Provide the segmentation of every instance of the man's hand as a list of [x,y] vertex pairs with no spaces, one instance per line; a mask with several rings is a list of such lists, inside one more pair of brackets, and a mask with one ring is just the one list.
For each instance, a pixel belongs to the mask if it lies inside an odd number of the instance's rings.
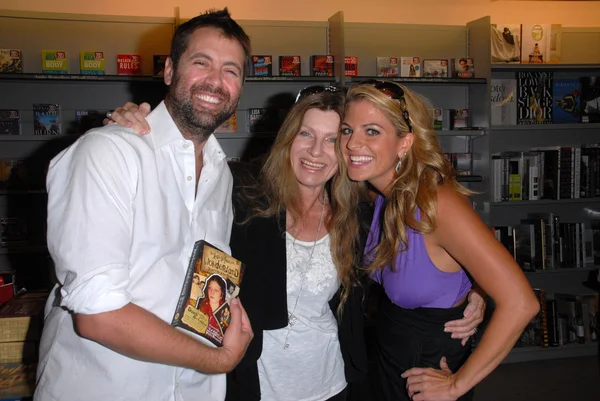
[[146,119],[151,110],[151,106],[147,103],[140,104],[139,106],[131,102],[127,102],[124,106],[119,107],[112,112],[109,118],[104,119],[103,123],[106,125],[111,123],[115,123],[125,127],[132,128],[141,135],[145,135],[150,133],[150,127]]
[[473,290],[469,293],[468,300],[468,304],[464,312],[464,318],[447,322],[444,330],[447,332],[452,333],[451,337],[457,339],[462,339],[461,343],[464,346],[470,337],[476,334],[478,325],[483,321],[486,305],[484,298],[475,290]]
[[220,349],[222,357],[223,371],[229,372],[238,364],[244,355],[249,344],[253,337],[253,333],[249,319],[246,312],[238,298],[234,298],[230,303],[231,321],[224,336],[222,349]]

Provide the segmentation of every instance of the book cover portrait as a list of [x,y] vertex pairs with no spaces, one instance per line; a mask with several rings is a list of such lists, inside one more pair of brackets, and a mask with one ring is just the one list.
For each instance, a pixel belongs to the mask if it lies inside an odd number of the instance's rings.
[[196,241],[178,304],[175,313],[172,325],[199,335],[207,339],[217,346],[222,345],[224,334],[230,322],[230,313],[229,302],[239,295],[239,288],[244,267],[241,262],[206,242],[202,240],[197,242]]

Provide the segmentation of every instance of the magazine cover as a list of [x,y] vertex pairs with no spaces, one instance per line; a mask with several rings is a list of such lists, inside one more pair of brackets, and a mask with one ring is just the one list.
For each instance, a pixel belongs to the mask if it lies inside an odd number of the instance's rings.
[[553,121],[552,115],[553,91],[553,72],[543,71],[521,71],[517,73],[517,125],[540,124],[551,124]]
[[195,243],[182,290],[172,323],[172,326],[186,330],[201,336],[218,346],[222,345],[224,335],[230,323],[230,301],[239,295],[240,285],[244,269],[243,263],[203,240]]
[[22,72],[22,68],[21,51],[17,49],[0,49],[0,73],[17,73]]
[[580,99],[581,91],[579,79],[555,79],[553,82],[553,123],[578,123],[581,121],[580,114]]
[[60,106],[57,104],[33,104],[34,120],[34,135],[61,135],[61,119]]

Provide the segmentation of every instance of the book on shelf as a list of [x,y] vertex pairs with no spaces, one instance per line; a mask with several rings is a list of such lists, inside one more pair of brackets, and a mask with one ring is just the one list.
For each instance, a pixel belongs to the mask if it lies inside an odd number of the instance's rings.
[[20,114],[19,110],[15,109],[0,109],[0,135],[21,135],[21,125]]
[[245,266],[242,262],[223,252],[204,240],[200,240],[195,243],[183,285],[172,323],[172,326],[198,335],[218,346],[222,345],[223,337],[230,323],[230,301],[238,296]]
[[521,53],[521,62],[524,63],[541,64],[550,62],[551,30],[551,24],[522,24],[521,29],[522,40]]
[[166,59],[170,56],[166,55],[153,55],[153,76],[156,77],[164,77],[164,71],[165,69]]
[[0,189],[11,190],[21,190],[29,188],[27,167],[23,159],[0,159]]
[[311,71],[311,76],[326,77],[334,77],[334,55],[313,55],[310,57]]
[[237,130],[237,118],[236,116],[237,112],[233,112],[235,113],[233,114],[218,127],[216,129],[214,132],[215,134],[224,133],[235,133]]
[[553,123],[552,112],[553,97],[552,93],[553,87],[553,72],[549,71],[519,71],[517,74],[518,85],[517,98],[517,124],[523,125],[538,124],[549,124]]
[[279,75],[289,77],[297,77],[301,76],[301,56],[279,56]]
[[447,78],[449,73],[448,66],[448,59],[424,59],[423,62],[423,70],[422,68],[423,77],[438,78]]
[[492,125],[517,125],[517,79],[492,79],[491,84],[491,111]]
[[433,108],[435,109],[431,109],[433,122],[433,126],[434,130],[442,130],[443,128],[443,109],[439,108]]
[[21,51],[18,49],[0,49],[0,73],[22,73],[22,66]]
[[359,76],[358,60],[358,56],[345,56],[344,59],[344,75],[347,77],[354,77]]
[[43,50],[41,51],[42,59],[42,73],[47,74],[68,74],[68,60],[66,51]]
[[581,122],[581,85],[579,79],[553,79],[553,123],[577,123]]
[[521,24],[501,23],[496,23],[491,25],[491,54],[492,62],[497,63],[521,63]]
[[76,109],[75,112],[75,119],[77,123],[77,127],[76,134],[83,134],[89,130],[94,128],[98,128],[103,126],[103,121],[105,118],[107,110],[85,109]]
[[105,75],[105,63],[104,52],[100,51],[80,51],[80,74],[85,75]]
[[413,57],[400,57],[400,77],[421,77],[421,61],[419,57]]
[[251,62],[250,75],[256,77],[271,77],[273,74],[272,69],[273,59],[272,55],[252,55]]
[[141,55],[137,54],[116,54],[117,70],[117,75],[140,75],[142,71],[142,64]]
[[469,120],[469,109],[450,109],[450,129],[453,130],[462,129],[470,127]]
[[60,105],[58,104],[37,103],[33,105],[34,135],[61,135],[61,114]]
[[457,78],[475,78],[475,71],[474,62],[473,58],[465,57],[463,58],[453,58],[450,60],[451,72],[450,76]]
[[379,77],[397,77],[399,73],[399,61],[397,57],[376,57],[376,75]]
[[581,121],[584,123],[600,123],[600,76],[595,76],[591,77],[581,77]]

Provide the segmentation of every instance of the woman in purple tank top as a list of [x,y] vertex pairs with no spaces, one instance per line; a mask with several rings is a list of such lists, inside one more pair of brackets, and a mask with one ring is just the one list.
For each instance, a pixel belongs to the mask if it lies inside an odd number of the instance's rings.
[[[405,87],[384,81],[366,81],[353,86],[348,90],[345,117],[341,127],[340,168],[348,172],[347,193],[363,190],[367,182],[378,194],[375,204],[375,212],[365,253],[368,272],[384,294],[377,309],[374,346],[370,372],[372,390],[378,400],[448,401],[472,399],[472,388],[494,370],[509,352],[526,325],[539,310],[537,299],[520,268],[473,210],[466,197],[471,192],[458,183],[451,165],[445,158],[432,125],[431,108],[426,100]],[[464,346],[444,332],[444,322],[461,316],[471,284],[466,272],[494,299],[496,308],[479,345],[470,353],[471,346]],[[350,203],[341,207],[338,213],[347,213],[349,221],[356,218],[357,197],[339,196]]]

